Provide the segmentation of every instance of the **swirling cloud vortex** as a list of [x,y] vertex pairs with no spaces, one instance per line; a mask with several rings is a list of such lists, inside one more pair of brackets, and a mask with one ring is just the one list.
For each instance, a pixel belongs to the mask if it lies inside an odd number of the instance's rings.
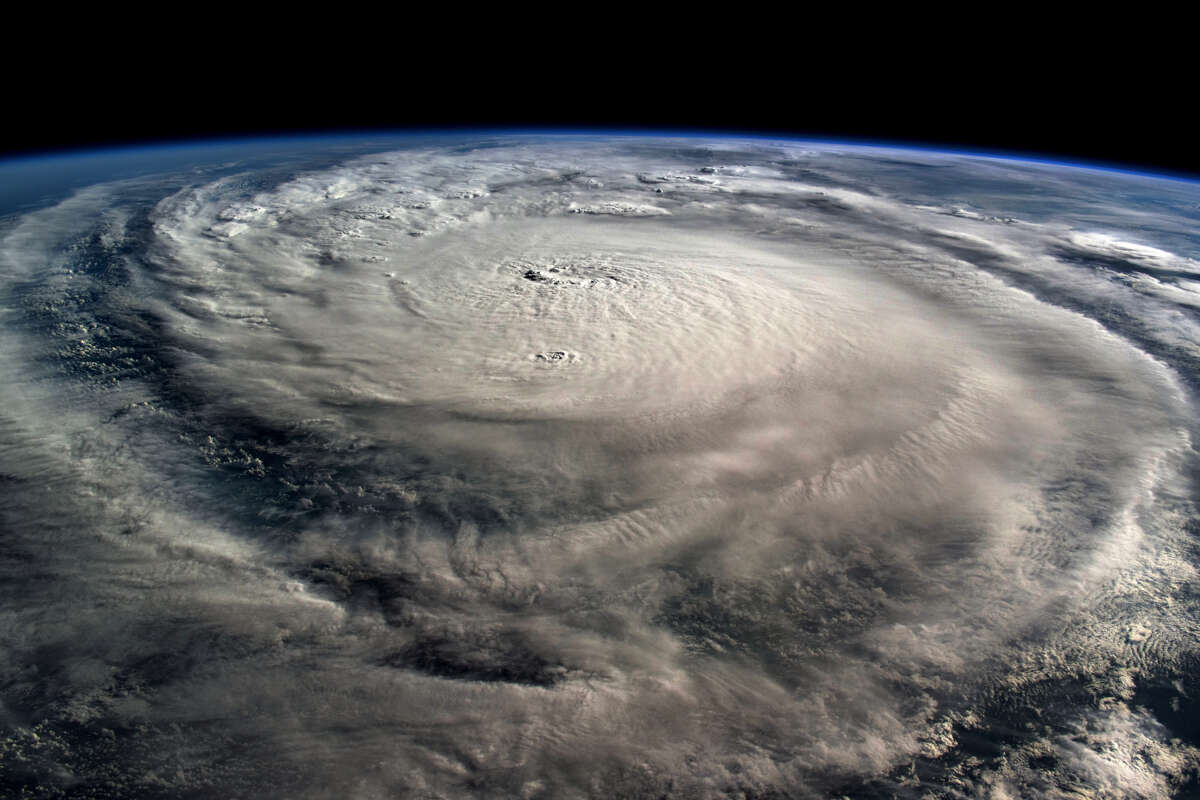
[[8,781],[116,796],[483,797],[1168,796],[1191,779],[1200,758],[1169,710],[1187,702],[1196,647],[1192,463],[1200,278],[1195,185],[1072,168],[926,153],[759,142],[511,136],[477,143],[418,143],[273,167],[234,163],[92,186],[5,223],[0,487],[7,528],[2,713]]

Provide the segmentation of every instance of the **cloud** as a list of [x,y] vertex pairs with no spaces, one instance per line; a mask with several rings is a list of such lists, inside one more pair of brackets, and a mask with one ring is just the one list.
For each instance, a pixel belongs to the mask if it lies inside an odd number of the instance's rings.
[[[269,180],[260,172],[103,185],[12,222],[0,250],[6,292],[1,487],[6,524],[2,764],[17,764],[13,785],[123,785],[130,794],[277,790],[296,796],[526,797],[827,795],[861,785],[971,784],[976,792],[1131,791],[1155,798],[1183,780],[1195,757],[1134,701],[1137,682],[1177,675],[1196,648],[1190,553],[1193,323],[1183,296],[1114,280],[1114,259],[1142,270],[1182,270],[1193,258],[1175,235],[1127,237],[1125,206],[1103,201],[1092,174],[937,157],[790,148],[763,143],[695,150],[675,142],[560,138],[377,152]],[[996,747],[1013,766],[972,756],[973,732],[999,730],[1012,707],[1037,731]],[[1119,664],[1131,682],[1115,708],[1075,685],[1109,674]],[[1169,204],[1156,211],[1161,231],[1181,225]]]

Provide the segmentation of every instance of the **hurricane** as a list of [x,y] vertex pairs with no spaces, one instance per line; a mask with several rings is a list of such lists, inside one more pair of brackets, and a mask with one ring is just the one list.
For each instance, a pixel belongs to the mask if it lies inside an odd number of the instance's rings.
[[1196,400],[1200,370],[1200,183],[1109,170],[930,150],[715,137],[485,134],[358,140],[203,159],[79,185],[0,217],[0,783],[13,797],[578,798],[1168,798],[1200,786]]

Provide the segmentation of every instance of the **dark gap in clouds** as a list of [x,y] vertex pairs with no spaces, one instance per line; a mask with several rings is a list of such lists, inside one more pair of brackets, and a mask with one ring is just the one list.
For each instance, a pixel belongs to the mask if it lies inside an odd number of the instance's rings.
[[1176,270],[1154,267],[1125,258],[1101,253],[1091,250],[1064,245],[1057,248],[1053,248],[1049,252],[1061,261],[1087,267],[1102,268],[1125,275],[1144,275],[1168,282],[1183,280],[1195,281],[1200,280],[1200,267],[1195,271]]
[[549,688],[566,681],[568,668],[561,660],[547,658],[533,650],[519,632],[510,630],[490,631],[476,629],[455,636],[433,632],[418,634],[412,643],[382,658],[387,666],[410,669],[446,679],[506,683]]

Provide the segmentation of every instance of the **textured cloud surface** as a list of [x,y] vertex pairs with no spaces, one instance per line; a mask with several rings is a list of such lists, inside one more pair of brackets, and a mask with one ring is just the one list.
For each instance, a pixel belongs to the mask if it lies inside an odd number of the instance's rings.
[[1194,395],[1200,376],[1200,186],[1115,173],[948,155],[765,142],[531,137],[398,144],[304,163],[231,163],[88,187],[54,205],[8,218],[0,229],[0,594],[0,785],[34,796],[143,797],[1169,797],[1197,780],[1197,637]]

